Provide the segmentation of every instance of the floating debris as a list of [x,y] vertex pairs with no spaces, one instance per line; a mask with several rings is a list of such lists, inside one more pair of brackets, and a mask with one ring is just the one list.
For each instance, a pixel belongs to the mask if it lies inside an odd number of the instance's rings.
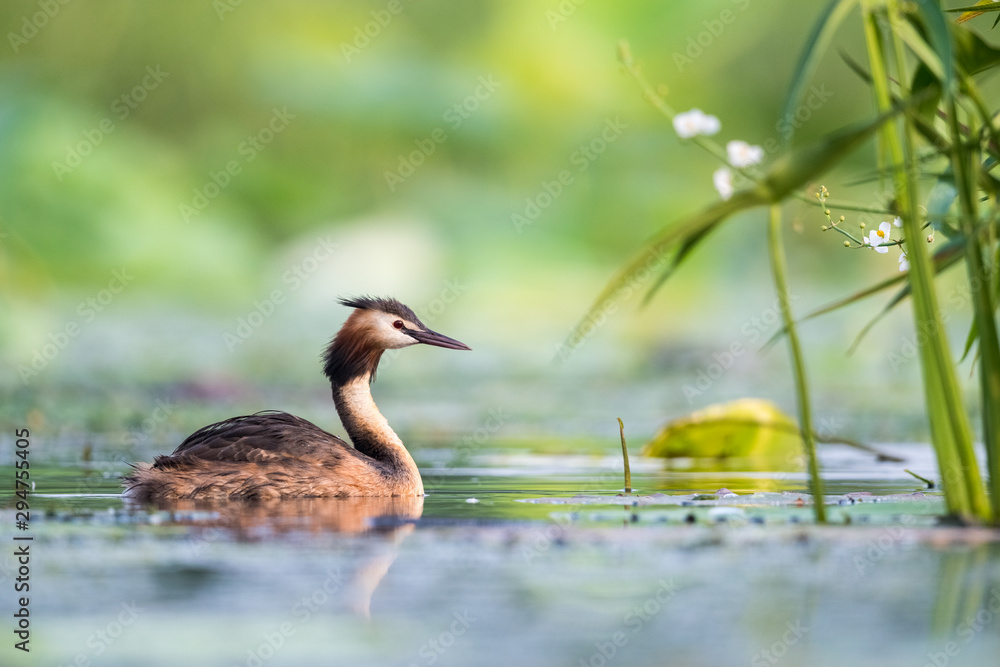
[[[686,506],[785,507],[804,507],[813,503],[813,498],[808,494],[797,492],[758,492],[740,495],[721,489],[716,493],[699,493],[674,495],[659,493],[638,496],[600,495],[577,495],[570,497],[548,497],[519,499],[515,501],[532,504],[575,505],[617,505],[637,507],[644,506]],[[877,495],[867,492],[854,492],[838,495],[826,495],[823,502],[828,505],[852,505],[858,503],[881,503],[892,502],[920,503],[941,502],[941,495],[922,493],[924,492]]]
[[718,522],[726,522],[734,519],[745,520],[745,512],[742,508],[723,506],[717,506],[709,509],[707,514],[709,519]]

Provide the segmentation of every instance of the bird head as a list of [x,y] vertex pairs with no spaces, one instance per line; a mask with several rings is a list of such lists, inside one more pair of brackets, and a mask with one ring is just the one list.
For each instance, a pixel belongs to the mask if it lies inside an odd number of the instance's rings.
[[359,297],[339,300],[341,304],[354,309],[326,351],[324,372],[333,382],[342,384],[353,379],[367,375],[373,380],[382,353],[388,349],[399,349],[420,343],[450,349],[471,350],[467,345],[430,329],[424,325],[410,308],[392,298]]

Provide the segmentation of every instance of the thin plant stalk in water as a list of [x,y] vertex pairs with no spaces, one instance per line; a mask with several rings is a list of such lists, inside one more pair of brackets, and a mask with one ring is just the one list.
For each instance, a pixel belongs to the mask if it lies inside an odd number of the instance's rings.
[[795,322],[792,314],[788,292],[786,261],[781,236],[781,223],[780,204],[773,204],[770,208],[768,241],[773,279],[787,336],[793,371],[798,405],[800,433],[807,458],[810,482],[810,490],[813,496],[814,513],[816,522],[822,524],[826,522],[823,483],[820,473],[812,420],[812,414],[805,368]]
[[626,440],[624,434],[624,425],[622,420],[618,417],[618,422],[620,429],[620,434],[623,457],[624,465],[624,478],[625,486],[624,490],[626,494],[631,494],[632,490],[629,460],[627,449]]

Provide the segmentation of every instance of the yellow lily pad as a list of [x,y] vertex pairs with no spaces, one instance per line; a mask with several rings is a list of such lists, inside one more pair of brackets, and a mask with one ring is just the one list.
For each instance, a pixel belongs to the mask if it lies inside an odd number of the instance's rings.
[[797,422],[771,402],[763,399],[745,398],[730,402],[711,405],[668,423],[642,448],[643,455],[670,458],[690,457],[722,460],[739,459],[744,468],[754,470],[797,470],[802,468],[802,440]]

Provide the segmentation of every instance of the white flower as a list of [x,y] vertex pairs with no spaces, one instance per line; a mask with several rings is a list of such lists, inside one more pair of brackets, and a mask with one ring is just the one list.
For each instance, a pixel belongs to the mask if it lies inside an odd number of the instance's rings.
[[888,248],[880,245],[890,241],[890,237],[892,225],[888,222],[882,222],[879,226],[878,230],[871,230],[868,237],[865,241],[866,245],[872,246],[876,252],[883,254],[888,252]]
[[673,123],[675,130],[680,138],[684,139],[691,138],[698,135],[715,135],[721,128],[721,124],[718,118],[714,116],[706,114],[699,109],[695,108],[686,112],[680,113],[674,116]]
[[909,263],[905,253],[901,252],[901,253],[898,259],[899,263],[899,269],[902,273],[909,270]]
[[727,143],[726,149],[729,161],[732,166],[738,168],[745,168],[760,163],[764,156],[763,148],[759,146],[753,146],[743,141],[735,140]]
[[732,180],[732,172],[727,168],[724,167],[717,170],[713,173],[713,183],[722,200],[729,200],[734,192]]
[[898,228],[900,228],[904,225],[900,217],[895,217],[893,221],[893,225]]

